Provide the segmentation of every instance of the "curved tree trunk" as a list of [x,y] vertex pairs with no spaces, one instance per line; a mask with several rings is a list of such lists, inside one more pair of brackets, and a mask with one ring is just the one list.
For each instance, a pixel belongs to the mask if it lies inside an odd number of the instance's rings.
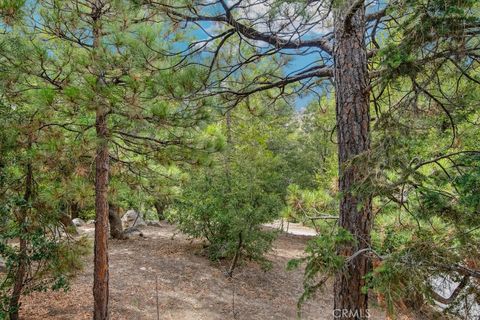
[[[14,281],[9,303],[9,316],[10,320],[19,320],[20,299],[24,286],[27,273],[27,240],[21,234],[19,238],[19,249],[18,266],[14,276]],[[26,168],[25,189],[24,198],[25,204],[20,209],[16,220],[25,236],[27,234],[26,225],[28,209],[28,205],[31,201],[33,190],[33,171],[31,163],[28,163]],[[31,148],[31,137],[29,137],[29,148]]]
[[227,273],[228,276],[231,277],[233,276],[233,272],[236,267],[241,251],[243,243],[243,240],[242,231],[240,231],[238,237],[238,244],[232,261],[228,272]]
[[72,220],[79,217],[80,209],[80,208],[77,202],[71,202],[69,206],[70,213],[70,217]]
[[110,235],[112,238],[122,240],[127,239],[127,237],[124,233],[122,222],[119,216],[119,208],[116,206],[110,203],[109,206],[109,215],[110,231]]
[[77,228],[76,227],[72,221],[71,217],[67,214],[62,213],[59,218],[60,222],[64,227],[66,232],[72,234],[78,234]]
[[158,200],[154,203],[155,208],[157,212],[157,214],[159,221],[165,220],[165,216],[164,214],[166,207],[166,206],[162,201]]
[[19,245],[19,258],[18,267],[14,276],[14,283],[12,292],[10,297],[9,308],[9,314],[10,320],[19,320],[19,311],[20,305],[19,301],[23,290],[25,277],[26,277],[26,272],[27,264],[26,266],[27,243],[24,238],[20,238]]
[[[366,47],[364,38],[365,30],[365,10],[363,1],[353,0],[348,0],[339,3],[334,12],[335,46],[334,50],[335,68],[334,74],[335,80],[337,131],[339,154],[339,190],[341,194],[339,225],[351,233],[356,241],[337,248],[337,253],[345,257],[350,257],[360,250],[370,247],[370,236],[372,221],[371,196],[359,194],[352,189],[359,185],[365,178],[367,168],[362,166],[362,161],[358,159],[352,160],[358,156],[367,154],[370,149],[369,80],[368,76]],[[369,270],[369,262],[366,251],[350,260],[343,272],[336,275],[334,293],[334,319],[368,319],[368,300],[367,293],[362,289],[365,285],[364,277]]]

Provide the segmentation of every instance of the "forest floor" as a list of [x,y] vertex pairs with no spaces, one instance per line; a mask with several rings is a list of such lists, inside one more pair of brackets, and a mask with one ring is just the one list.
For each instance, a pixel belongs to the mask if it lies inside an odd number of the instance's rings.
[[[264,272],[257,263],[247,262],[238,267],[232,280],[224,275],[229,262],[212,262],[205,257],[202,242],[192,241],[177,232],[174,226],[162,222],[161,227],[148,227],[143,230],[144,236],[121,241],[111,239],[109,247],[110,259],[110,304],[112,320],[140,320],[157,319],[157,291],[160,319],[182,320],[269,319],[296,319],[297,315],[296,303],[302,292],[302,268],[291,271],[286,270],[287,260],[302,257],[305,244],[309,237],[301,235],[281,234],[275,242],[273,250],[266,256],[272,263],[272,269]],[[92,304],[92,255],[86,261],[85,269],[72,280],[70,292],[43,292],[35,293],[23,298],[22,305],[21,318],[27,320],[64,319],[72,320],[91,319]],[[326,289],[310,300],[303,306],[302,319],[332,319],[332,309],[333,303],[332,286],[329,282]],[[371,319],[385,319],[385,313],[374,306],[371,310]],[[79,229],[90,237],[93,233],[93,225],[88,225]],[[407,317],[401,319],[413,319]]]

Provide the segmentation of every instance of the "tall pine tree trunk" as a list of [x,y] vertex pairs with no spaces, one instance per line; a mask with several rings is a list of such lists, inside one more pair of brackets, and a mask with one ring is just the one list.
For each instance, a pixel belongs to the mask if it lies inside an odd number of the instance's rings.
[[99,66],[99,59],[102,30],[101,29],[101,17],[104,4],[100,0],[96,0],[92,7],[92,11],[91,15],[93,22],[93,64],[97,73],[97,88],[96,97],[94,101],[96,109],[96,120],[95,124],[97,141],[96,156],[95,162],[96,166],[95,181],[95,208],[96,214],[95,233],[94,256],[94,283],[93,287],[94,305],[94,320],[105,320],[109,319],[108,301],[109,299],[109,274],[108,251],[108,228],[109,218],[108,195],[109,168],[108,128],[107,123],[108,107],[101,95],[105,84],[104,73]]
[[94,320],[104,320],[108,319],[109,274],[108,257],[108,225],[109,221],[108,194],[109,166],[109,156],[107,136],[107,118],[105,108],[101,106],[97,106],[96,117],[96,130],[98,142],[97,143],[96,157],[95,208],[96,213],[95,234],[94,257],[94,285],[93,289],[94,301]]
[[[334,51],[337,130],[339,158],[339,189],[341,193],[339,226],[350,232],[355,237],[355,242],[337,248],[337,253],[345,257],[351,256],[359,250],[370,247],[370,236],[372,221],[371,196],[359,196],[352,188],[360,183],[366,175],[365,168],[361,168],[357,162],[352,163],[352,159],[359,155],[367,153],[370,149],[369,80],[368,76],[366,47],[364,38],[365,30],[365,10],[363,1],[353,0],[347,0],[339,3],[334,12],[335,44]],[[364,254],[359,254],[349,262],[344,271],[338,274],[335,279],[334,298],[334,319],[366,319],[368,315],[368,296],[362,289],[365,284],[364,277],[368,271],[368,257]]]

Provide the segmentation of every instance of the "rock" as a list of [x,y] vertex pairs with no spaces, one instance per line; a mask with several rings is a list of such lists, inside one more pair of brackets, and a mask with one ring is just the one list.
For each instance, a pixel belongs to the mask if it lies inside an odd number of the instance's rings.
[[85,225],[85,223],[82,219],[78,218],[76,218],[72,220],[72,222],[76,227],[80,227]]
[[161,225],[159,221],[157,221],[147,220],[146,223],[147,226],[160,227],[161,227]]
[[142,215],[134,210],[128,210],[123,216],[121,219],[124,228],[135,227],[141,227],[146,226],[146,224],[142,217]]
[[91,219],[92,220],[89,220],[85,223],[89,225],[95,224],[95,220]]
[[138,235],[140,237],[144,237],[144,235],[140,229],[139,230],[139,226],[133,226],[125,229],[124,232],[123,232],[126,237],[129,237],[134,235]]
[[5,262],[1,256],[0,258],[0,273],[6,273],[7,269],[6,271],[6,266]]

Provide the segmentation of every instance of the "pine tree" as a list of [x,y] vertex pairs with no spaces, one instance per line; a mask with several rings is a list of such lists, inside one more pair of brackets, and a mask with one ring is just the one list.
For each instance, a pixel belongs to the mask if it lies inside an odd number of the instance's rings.
[[[163,52],[168,45],[156,35],[163,30],[161,25],[154,24],[157,11],[147,11],[130,2],[97,0],[93,2],[83,1],[45,1],[29,4],[29,24],[25,24],[24,31],[27,36],[48,40],[43,46],[43,50],[32,63],[39,72],[24,71],[51,86],[45,93],[51,100],[51,110],[60,121],[56,124],[49,124],[78,134],[70,142],[80,139],[87,149],[85,156],[95,158],[95,201],[94,296],[94,319],[105,319],[109,318],[108,301],[109,292],[108,251],[109,201],[114,200],[109,191],[112,169],[116,172],[124,169],[147,175],[158,168],[176,161],[196,161],[204,146],[194,130],[207,116],[208,103],[201,107],[191,108],[178,98],[166,98],[173,91],[179,96],[195,81],[194,70],[188,70],[178,73],[162,72],[166,63]],[[146,184],[139,179],[137,185]]]

